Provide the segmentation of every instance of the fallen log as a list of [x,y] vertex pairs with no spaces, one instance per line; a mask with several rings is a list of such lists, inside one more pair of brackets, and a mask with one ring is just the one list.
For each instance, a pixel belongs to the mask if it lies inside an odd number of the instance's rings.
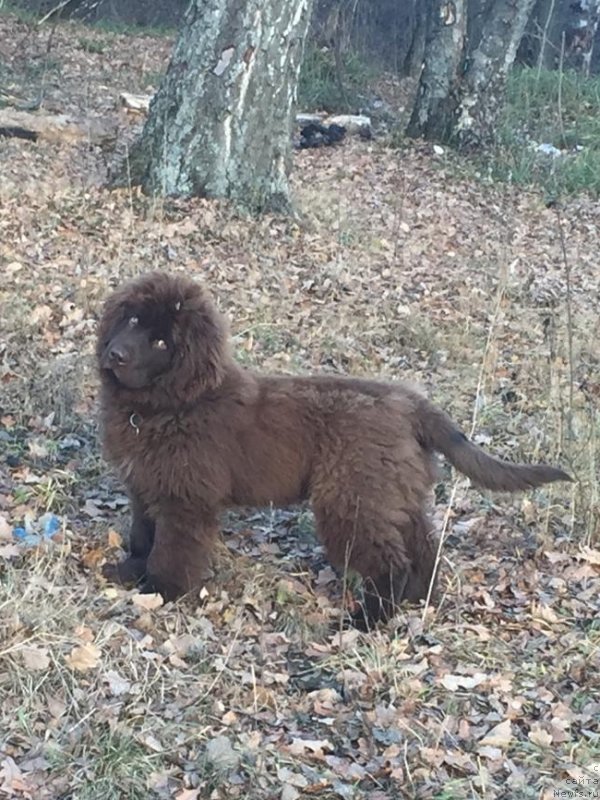
[[363,115],[340,114],[326,117],[324,123],[328,125],[334,125],[344,127],[349,134],[355,134],[362,135],[371,133],[371,121],[370,117]]
[[6,107],[0,109],[0,136],[21,138],[33,141],[40,139],[53,142],[70,143],[81,141],[85,141],[95,145],[103,145],[114,141],[116,137],[116,126],[96,119],[78,119],[62,114],[33,113]]
[[[345,128],[348,134],[369,137],[372,131],[370,117],[363,115],[353,115],[347,114],[333,115],[314,113],[301,113],[296,114],[295,122],[298,126],[303,127],[310,124],[337,125]],[[134,94],[126,92],[122,92],[119,97],[120,104],[126,109],[136,113],[147,113],[153,95],[145,94]]]

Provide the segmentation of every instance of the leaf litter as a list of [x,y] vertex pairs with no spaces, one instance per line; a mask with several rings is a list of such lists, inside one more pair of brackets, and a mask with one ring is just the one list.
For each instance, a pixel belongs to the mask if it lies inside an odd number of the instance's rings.
[[[222,203],[205,200],[152,202],[135,192],[102,188],[112,160],[101,148],[10,140],[0,149],[1,380],[0,434],[0,794],[9,798],[234,798],[295,800],[304,797],[392,800],[399,797],[547,797],[591,776],[600,759],[600,557],[597,453],[599,373],[598,203],[584,197],[567,200],[558,215],[537,196],[512,187],[464,181],[449,156],[419,143],[396,152],[375,141],[295,154],[293,188],[298,218],[243,219]],[[366,634],[340,629],[340,611],[351,601],[314,538],[311,515],[302,508],[226,516],[217,579],[176,605],[105,584],[100,565],[120,551],[128,513],[122,488],[100,460],[95,421],[94,330],[101,302],[116,283],[149,268],[182,270],[206,281],[232,322],[236,354],[247,365],[270,371],[347,373],[418,381],[476,439],[501,457],[561,463],[578,478],[573,486],[554,485],[520,497],[483,495],[442,468],[433,503],[435,528],[445,531],[440,602],[433,610],[407,609],[386,627]],[[120,91],[147,91],[167,62],[170,40],[92,31],[70,22],[51,29],[0,15],[1,56],[10,91],[31,94],[45,68],[45,109],[117,119],[120,149],[142,124],[118,108]],[[570,271],[567,282],[559,225],[563,225]],[[57,519],[61,535],[45,536],[46,522]],[[13,534],[19,528],[35,538],[25,543]]]

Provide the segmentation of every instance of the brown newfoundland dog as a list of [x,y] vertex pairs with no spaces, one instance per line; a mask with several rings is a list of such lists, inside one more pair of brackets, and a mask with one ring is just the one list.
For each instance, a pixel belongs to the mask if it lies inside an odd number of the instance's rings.
[[202,286],[184,276],[150,273],[124,286],[107,299],[99,329],[97,351],[102,385],[101,406],[104,452],[121,476],[130,494],[133,514],[128,559],[105,568],[105,575],[121,582],[140,582],[144,591],[158,591],[168,600],[199,586],[210,569],[211,550],[218,534],[220,511],[229,506],[287,505],[310,498],[319,536],[332,563],[341,570],[348,566],[363,575],[366,601],[358,622],[389,616],[400,601],[425,599],[435,571],[436,543],[424,512],[434,477],[433,452],[438,451],[480,486],[498,490],[519,490],[570,477],[563,471],[549,466],[509,464],[488,455],[467,440],[447,416],[417,391],[402,384],[330,376],[302,377],[260,375],[242,368],[232,359],[226,323]]

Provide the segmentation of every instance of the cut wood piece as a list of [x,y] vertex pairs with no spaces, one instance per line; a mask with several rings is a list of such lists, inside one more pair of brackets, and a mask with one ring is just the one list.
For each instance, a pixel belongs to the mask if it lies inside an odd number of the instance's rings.
[[328,125],[336,125],[344,127],[348,134],[357,134],[371,132],[371,119],[365,115],[359,115],[341,114],[339,115],[330,116],[323,120],[323,124]]
[[[353,135],[371,132],[371,119],[365,115],[356,115],[344,114],[329,116],[323,113],[298,112],[295,117],[296,124],[301,127],[311,124],[338,125],[346,128],[347,133]],[[128,110],[138,113],[147,113],[153,96],[149,94],[134,94],[123,91],[119,96],[120,104]]]
[[311,113],[298,113],[295,118],[296,124],[301,127],[305,126],[309,124],[318,124],[322,123],[326,115],[325,114]]
[[126,92],[122,92],[119,97],[120,103],[128,110],[139,113],[148,113],[150,102],[152,98],[152,95],[144,94],[133,94]]
[[15,137],[35,141],[39,139],[50,141],[66,143],[80,141],[87,141],[92,144],[105,144],[115,140],[116,136],[116,124],[94,119],[76,119],[63,114],[54,115],[50,114],[28,112],[6,107],[0,109],[0,136]]
[[326,127],[333,125],[343,127],[348,135],[360,135],[369,138],[372,134],[372,127],[370,117],[363,115],[341,114],[335,115],[304,113],[298,113],[296,116],[296,124],[301,128],[311,124],[322,125]]

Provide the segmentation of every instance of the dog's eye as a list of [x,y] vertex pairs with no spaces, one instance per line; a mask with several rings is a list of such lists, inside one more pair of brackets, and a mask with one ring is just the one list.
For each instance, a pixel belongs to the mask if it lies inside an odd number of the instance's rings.
[[153,347],[160,350],[165,350],[167,349],[167,345],[165,341],[161,339],[160,339],[152,341],[152,345]]
[[133,328],[134,327],[138,325],[139,321],[138,317],[134,316],[133,316],[128,320],[129,327]]

